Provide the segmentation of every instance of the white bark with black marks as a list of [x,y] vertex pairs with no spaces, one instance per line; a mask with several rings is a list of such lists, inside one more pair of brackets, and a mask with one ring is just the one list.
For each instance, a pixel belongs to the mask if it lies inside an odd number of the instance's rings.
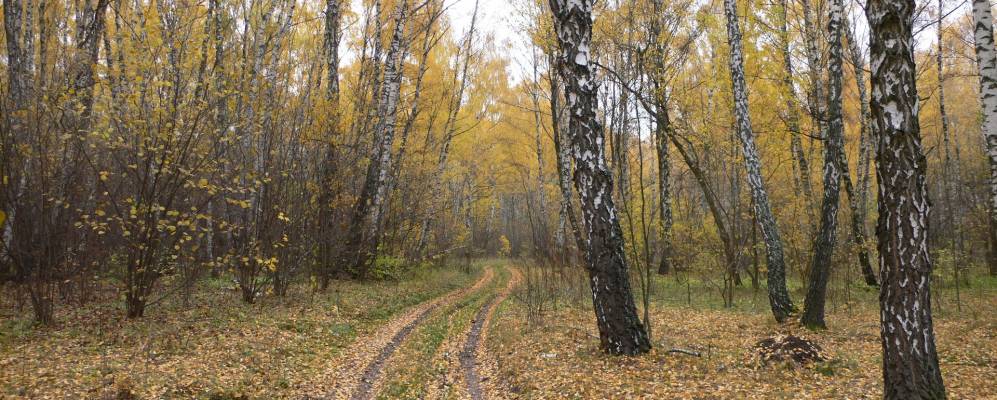
[[827,286],[831,270],[831,264],[836,237],[837,217],[840,199],[840,184],[842,180],[843,154],[842,85],[842,29],[844,14],[844,7],[841,0],[831,0],[829,7],[830,16],[828,20],[829,41],[828,86],[826,134],[824,138],[824,190],[819,231],[814,239],[812,263],[809,282],[801,323],[807,327],[826,328],[824,314]]
[[402,0],[398,6],[395,19],[395,25],[386,58],[381,82],[377,113],[378,121],[375,127],[375,139],[376,143],[367,172],[362,191],[356,203],[350,227],[347,251],[351,259],[343,260],[353,267],[353,273],[362,277],[366,277],[372,257],[376,256],[381,231],[380,227],[382,218],[381,211],[387,199],[387,182],[391,169],[394,139],[396,128],[398,103],[400,95],[401,77],[401,58],[405,36],[405,27],[409,12],[407,0]]
[[575,165],[574,179],[576,188],[580,195],[584,225],[587,232],[586,256],[593,302],[602,350],[611,354],[630,355],[648,352],[651,346],[647,332],[637,314],[630,285],[622,231],[612,196],[613,185],[611,174],[605,160],[605,145],[603,128],[597,117],[597,99],[598,87],[591,57],[592,13],[594,0],[549,0],[553,21],[561,53],[557,64],[565,86],[568,107],[570,111],[569,128]]
[[873,137],[878,143],[876,161],[879,191],[879,216],[877,230],[881,280],[880,301],[881,342],[883,350],[884,399],[940,399],[946,397],[934,340],[930,290],[932,267],[928,245],[928,225],[931,206],[928,196],[926,177],[927,163],[923,153],[918,117],[919,103],[916,81],[912,27],[916,5],[914,1],[870,0],[866,12],[871,29],[870,49],[872,78],[871,107]]
[[741,143],[748,180],[758,222],[766,247],[766,255],[768,274],[767,279],[770,304],[775,319],[780,322],[786,320],[795,310],[786,288],[786,269],[783,248],[780,233],[774,216],[772,212],[762,176],[761,165],[753,134],[748,107],[747,88],[744,77],[742,39],[738,21],[735,0],[724,0],[724,9],[727,22],[728,41],[730,48],[730,69],[738,134]]
[[991,275],[997,275],[997,51],[994,43],[992,6],[989,0],[973,0],[973,12],[975,49],[980,77],[980,99],[983,110],[983,135],[986,146],[985,152],[988,159],[990,172],[989,181],[990,188],[989,201],[990,228],[989,232],[990,252],[988,262]]

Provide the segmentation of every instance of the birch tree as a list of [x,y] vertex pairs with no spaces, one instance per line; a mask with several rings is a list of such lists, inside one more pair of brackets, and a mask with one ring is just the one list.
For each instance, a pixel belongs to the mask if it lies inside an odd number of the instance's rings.
[[653,42],[653,82],[652,86],[655,109],[655,147],[657,155],[657,160],[660,222],[662,232],[661,257],[657,273],[666,274],[671,270],[673,217],[672,212],[671,179],[671,163],[669,153],[670,138],[673,129],[669,113],[665,72],[665,51],[662,36],[664,13],[662,0],[653,0],[652,7],[653,13],[650,30],[650,35]]
[[337,152],[335,145],[339,133],[340,115],[339,54],[339,47],[341,39],[341,20],[342,12],[340,0],[327,0],[325,11],[324,42],[326,75],[326,98],[328,102],[330,119],[326,140],[320,187],[319,210],[320,239],[322,242],[319,247],[321,276],[320,286],[324,288],[328,286],[330,277],[334,272],[334,239],[333,232],[335,225],[333,214],[332,203],[335,196],[334,190],[336,174]]
[[781,48],[784,73],[782,80],[786,106],[785,117],[787,127],[791,135],[791,152],[794,162],[795,175],[794,182],[800,190],[806,200],[806,212],[810,220],[814,219],[812,208],[808,206],[812,200],[813,192],[810,173],[810,166],[802,146],[799,106],[793,81],[794,75],[790,42],[790,37],[788,27],[789,21],[787,0],[781,0],[779,8],[779,30],[778,34]]
[[919,101],[916,82],[912,26],[916,6],[913,0],[897,1],[872,0],[865,11],[871,28],[870,48],[872,72],[872,96],[870,102],[873,138],[878,142],[876,164],[880,197],[878,201],[879,215],[877,230],[881,281],[880,302],[881,341],[883,352],[884,399],[942,399],[945,394],[935,346],[931,309],[931,283],[932,263],[928,246],[928,224],[931,205],[928,196],[926,178],[927,163],[923,153],[918,117]]
[[571,187],[572,165],[570,140],[567,130],[565,108],[562,104],[562,100],[566,98],[563,83],[559,77],[559,69],[556,56],[551,56],[549,61],[551,72],[549,78],[551,89],[550,102],[553,140],[557,167],[558,185],[561,195],[560,208],[562,232],[566,223],[574,239],[578,252],[584,252],[585,242],[577,217],[573,201],[573,191]]
[[[443,178],[449,157],[453,139],[457,132],[457,120],[464,94],[467,88],[472,46],[475,35],[475,29],[477,21],[479,2],[476,0],[468,33],[463,44],[463,53],[462,62],[455,67],[453,82],[456,90],[449,99],[449,107],[447,117],[443,127],[443,137],[441,141],[436,166],[435,173],[431,178],[434,193],[439,193],[442,189]],[[438,204],[434,203],[433,208],[424,214],[421,223],[421,233],[417,250],[418,255],[423,256],[428,242],[429,233],[436,217]]]
[[822,203],[820,226],[814,241],[813,257],[803,315],[801,321],[803,325],[813,328],[826,328],[824,317],[824,306],[835,241],[840,192],[842,158],[843,154],[842,85],[842,47],[841,43],[844,8],[841,0],[831,0],[830,4],[828,24],[830,53],[829,58],[827,112],[828,121],[824,143],[824,191]]
[[376,145],[368,167],[362,191],[355,205],[349,231],[347,246],[349,257],[345,261],[359,277],[368,277],[370,258],[376,255],[380,238],[381,210],[387,199],[387,181],[391,168],[393,149],[401,82],[401,59],[405,37],[405,27],[409,12],[407,0],[401,0],[397,7],[394,30],[386,59],[380,90],[378,106],[378,120],[375,130]]
[[986,146],[985,152],[988,160],[989,170],[989,186],[990,190],[988,202],[989,218],[989,236],[990,251],[988,259],[989,271],[992,276],[997,276],[997,53],[995,49],[993,27],[992,6],[989,0],[972,0],[972,11],[974,27],[975,50],[980,78],[980,102],[982,106],[983,120],[983,135]]
[[844,173],[842,177],[852,214],[853,235],[858,249],[861,272],[866,284],[870,286],[878,286],[877,277],[871,265],[869,251],[866,242],[868,236],[865,224],[867,214],[868,194],[870,190],[870,163],[873,141],[869,132],[870,118],[866,80],[866,72],[865,58],[853,32],[853,28],[846,19],[843,31],[848,44],[847,57],[852,65],[858,94],[859,108],[859,128],[860,132],[857,168],[857,188],[853,190],[849,173]]
[[553,22],[560,49],[559,72],[564,82],[569,111],[569,130],[575,167],[574,177],[576,189],[579,193],[587,239],[586,255],[589,280],[600,339],[600,348],[611,354],[630,355],[648,352],[651,346],[647,333],[637,314],[630,285],[622,231],[612,196],[613,186],[611,173],[606,165],[603,128],[597,117],[597,99],[598,87],[591,55],[592,13],[594,0],[550,0]]
[[761,171],[761,164],[754,139],[748,107],[747,88],[744,76],[743,53],[735,0],[724,0],[724,8],[730,52],[730,71],[738,136],[741,142],[747,176],[758,222],[766,247],[768,293],[771,309],[776,320],[781,322],[787,319],[795,310],[786,288],[786,269],[782,242],[778,227],[770,206]]

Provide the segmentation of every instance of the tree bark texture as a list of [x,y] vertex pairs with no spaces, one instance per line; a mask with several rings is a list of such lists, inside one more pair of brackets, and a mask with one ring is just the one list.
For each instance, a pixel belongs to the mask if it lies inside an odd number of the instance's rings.
[[591,60],[592,12],[594,0],[550,0],[553,21],[561,51],[559,63],[561,76],[565,83],[567,102],[570,111],[569,130],[575,164],[574,181],[581,198],[583,218],[588,240],[586,251],[592,298],[600,336],[600,347],[609,354],[632,355],[649,351],[651,346],[646,330],[638,317],[630,285],[622,231],[612,196],[613,186],[611,174],[605,160],[604,137],[603,128],[597,118],[597,99],[598,85]]
[[775,319],[780,322],[785,321],[795,310],[786,287],[786,269],[783,248],[779,230],[772,212],[762,177],[760,160],[754,140],[748,107],[747,88],[744,77],[742,44],[735,0],[724,0],[724,6],[727,23],[728,40],[730,48],[730,69],[738,134],[741,141],[748,181],[751,191],[759,226],[766,244],[767,276],[770,305]]
[[877,229],[881,283],[880,298],[881,342],[883,350],[884,399],[938,399],[946,397],[934,342],[930,295],[932,264],[928,247],[928,228],[930,208],[926,180],[926,164],[920,136],[912,28],[916,2],[912,0],[899,1],[871,0],[866,11],[871,29],[870,49],[872,72],[872,95],[871,100],[872,132],[878,144],[876,162],[879,192],[879,216]]

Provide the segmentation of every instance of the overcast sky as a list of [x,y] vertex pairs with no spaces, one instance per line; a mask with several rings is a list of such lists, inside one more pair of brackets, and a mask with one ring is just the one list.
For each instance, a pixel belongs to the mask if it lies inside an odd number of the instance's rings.
[[[526,38],[517,29],[515,4],[521,0],[480,0],[479,20],[478,27],[480,33],[495,35],[497,45],[509,47],[507,55],[510,59],[510,72],[514,79],[522,77],[529,59],[530,50],[526,44]],[[458,39],[466,33],[471,21],[475,0],[445,0],[453,27],[453,33]],[[864,0],[846,0],[846,7],[850,7],[852,20],[857,34],[857,39],[861,41],[867,40],[868,27],[863,12]],[[961,16],[971,11],[968,0],[945,0],[946,23],[950,23]],[[933,24],[916,31],[916,42],[919,49],[923,50],[935,45],[935,28]],[[920,5],[930,1],[930,7],[934,7],[938,0],[916,0]],[[932,10],[926,19],[934,18]],[[698,0],[703,3],[711,0]]]
[[[510,46],[507,55],[510,59],[510,72],[514,78],[519,77],[522,68],[519,64],[526,55],[528,50],[525,45],[526,38],[515,27],[515,14],[512,0],[480,0],[479,7],[479,13],[477,27],[479,34],[491,34],[495,39],[496,44],[503,47]],[[449,16],[452,23],[455,37],[463,37],[470,25],[476,0],[446,0]]]

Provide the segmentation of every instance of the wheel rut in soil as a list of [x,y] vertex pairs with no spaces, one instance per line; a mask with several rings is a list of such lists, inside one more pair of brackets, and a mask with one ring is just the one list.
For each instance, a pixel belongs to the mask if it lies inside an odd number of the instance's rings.
[[472,400],[484,400],[487,396],[483,384],[486,379],[478,368],[482,350],[481,346],[487,334],[488,324],[492,317],[496,306],[506,300],[515,286],[519,283],[521,276],[517,268],[509,268],[511,275],[505,288],[483,305],[475,317],[462,350],[459,356],[460,364],[464,377],[467,394]]
[[[359,380],[353,383],[352,387],[346,387],[331,396],[332,399],[347,398],[354,400],[368,400],[375,397],[380,381],[381,373],[387,365],[392,356],[409,335],[416,328],[435,310],[443,306],[451,304],[484,286],[494,278],[494,271],[489,267],[474,285],[450,293],[412,308],[409,312],[389,323],[372,337],[374,343],[365,344],[370,348],[358,353],[363,354],[377,354],[367,363]],[[346,378],[354,373],[354,369],[344,368],[343,372]],[[357,367],[365,364],[360,360],[351,364]],[[384,341],[384,337],[391,340]]]

